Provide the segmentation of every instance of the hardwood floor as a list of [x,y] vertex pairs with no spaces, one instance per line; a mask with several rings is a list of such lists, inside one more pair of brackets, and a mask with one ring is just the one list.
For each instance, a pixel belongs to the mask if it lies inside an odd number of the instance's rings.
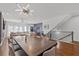
[[55,49],[56,53],[55,51],[55,55],[68,56],[79,56],[79,42],[75,43],[77,42],[75,42],[72,44],[64,42],[58,42],[58,44]]
[[79,45],[79,42],[77,41],[73,41],[73,44],[75,44]]

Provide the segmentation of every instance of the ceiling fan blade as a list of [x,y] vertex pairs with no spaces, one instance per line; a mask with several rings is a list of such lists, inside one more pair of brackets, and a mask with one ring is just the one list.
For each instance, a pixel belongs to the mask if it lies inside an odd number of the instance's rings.
[[24,6],[23,8],[28,9],[30,6],[30,4],[26,4],[25,8]]
[[24,15],[28,15],[26,13],[20,12],[19,15],[23,16]]

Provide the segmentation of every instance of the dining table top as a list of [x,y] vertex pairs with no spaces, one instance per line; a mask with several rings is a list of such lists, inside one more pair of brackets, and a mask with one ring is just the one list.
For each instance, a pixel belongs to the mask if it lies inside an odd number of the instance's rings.
[[57,42],[55,41],[53,41],[47,38],[46,40],[46,37],[41,37],[43,38],[38,37],[38,38],[30,36],[28,36],[27,40],[24,39],[26,38],[21,36],[17,36],[15,37],[14,38],[14,39],[24,51],[27,55],[31,56],[35,56],[39,55],[44,52],[50,48],[54,47],[55,45],[56,47]]

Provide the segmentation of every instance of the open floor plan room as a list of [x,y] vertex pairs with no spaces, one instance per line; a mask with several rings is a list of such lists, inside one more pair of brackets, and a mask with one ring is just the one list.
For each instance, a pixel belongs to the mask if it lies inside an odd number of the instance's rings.
[[79,3],[1,3],[0,6],[0,56],[79,56],[79,50],[78,52],[79,48]]

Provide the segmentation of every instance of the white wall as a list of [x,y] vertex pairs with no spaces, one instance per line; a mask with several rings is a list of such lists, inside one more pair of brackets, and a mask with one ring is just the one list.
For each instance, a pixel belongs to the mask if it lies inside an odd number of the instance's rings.
[[58,29],[60,30],[67,31],[73,31],[74,33],[74,39],[75,41],[79,41],[79,16],[75,16],[77,17],[73,17],[69,20],[60,26],[59,27]]
[[[43,24],[43,30],[44,30],[44,32],[45,34],[48,33],[52,28],[54,28],[55,26],[57,27],[55,29],[60,31],[73,31],[74,32],[74,39],[75,41],[79,41],[79,16],[75,14],[75,15],[61,15],[61,16],[58,16],[51,19],[50,20],[43,21],[44,24]],[[71,41],[71,37],[68,37],[65,41]],[[49,29],[46,29],[44,27],[47,24],[49,25]],[[75,16],[76,15],[76,16]],[[65,20],[65,21],[64,21]],[[59,24],[58,23],[59,23]]]
[[[44,34],[46,34],[51,30],[55,28],[57,26],[66,20],[68,20],[68,18],[72,17],[68,14],[64,15],[62,15],[54,17],[50,19],[44,20],[43,23],[43,28]],[[49,25],[49,28],[44,28],[45,25]]]

